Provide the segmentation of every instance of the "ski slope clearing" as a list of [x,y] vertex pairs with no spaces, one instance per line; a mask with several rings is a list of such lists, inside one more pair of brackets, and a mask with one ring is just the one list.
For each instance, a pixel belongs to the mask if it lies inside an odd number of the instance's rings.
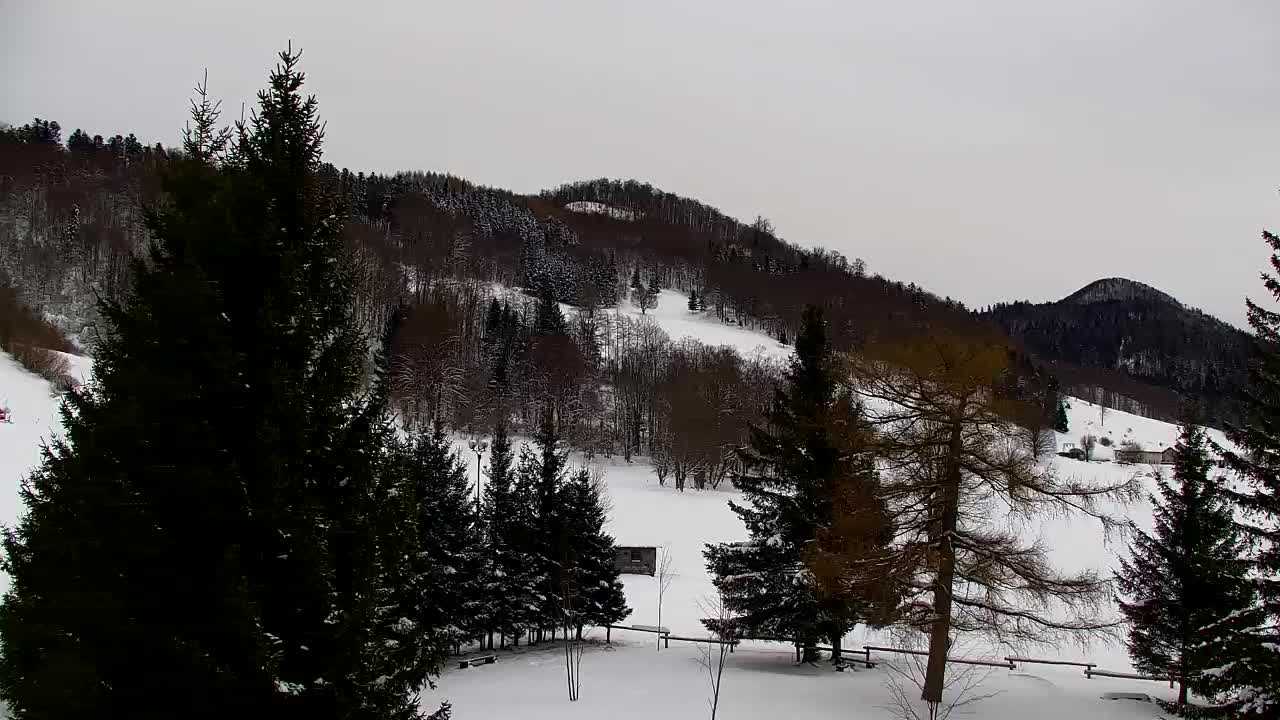
[[685,339],[693,339],[711,346],[733,346],[744,358],[759,354],[776,359],[785,359],[792,354],[793,348],[759,332],[719,321],[713,314],[705,312],[690,312],[687,307],[688,297],[678,292],[663,289],[659,294],[656,306],[644,314],[630,300],[623,300],[617,309],[610,312],[635,318],[646,317],[658,324],[675,343]]
[[[690,312],[687,307],[688,296],[672,290],[660,290],[656,307],[644,312],[627,298],[623,298],[616,308],[607,308],[601,311],[607,316],[650,321],[662,329],[674,344],[689,338],[710,346],[725,346],[734,348],[743,357],[761,356],[775,360],[786,360],[794,349],[765,334],[733,324],[722,322],[709,312]],[[533,296],[520,290],[493,283],[492,288],[498,297],[510,300],[535,300]],[[576,311],[573,306],[561,303],[560,308],[567,317]]]

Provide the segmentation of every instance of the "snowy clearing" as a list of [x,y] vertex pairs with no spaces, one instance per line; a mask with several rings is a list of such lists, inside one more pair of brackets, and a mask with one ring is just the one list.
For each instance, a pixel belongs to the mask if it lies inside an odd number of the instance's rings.
[[633,211],[621,208],[616,208],[606,204],[592,201],[576,201],[565,204],[564,209],[574,212],[592,214],[602,214],[620,220],[636,220],[637,214]]

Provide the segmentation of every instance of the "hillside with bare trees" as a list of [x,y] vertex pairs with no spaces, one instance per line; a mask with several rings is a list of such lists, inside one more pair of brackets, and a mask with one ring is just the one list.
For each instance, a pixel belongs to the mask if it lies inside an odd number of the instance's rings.
[[[525,398],[536,396],[565,408],[604,406],[605,400],[570,398],[568,388],[593,389],[595,377],[617,394],[626,394],[604,376],[627,363],[617,352],[626,344],[601,324],[596,311],[630,300],[643,311],[661,289],[688,295],[690,310],[729,325],[761,331],[785,343],[797,333],[802,309],[809,304],[824,307],[834,347],[844,351],[941,332],[982,333],[994,321],[1010,335],[1011,365],[1033,395],[1054,384],[1115,407],[1156,417],[1173,417],[1186,396],[1216,408],[1224,404],[1221,382],[1174,383],[1144,370],[1177,365],[1161,348],[1149,348],[1140,365],[1096,361],[1073,352],[1070,343],[1049,343],[1010,314],[1023,305],[1003,306],[983,315],[911,283],[876,275],[864,260],[784,240],[766,218],[738,221],[703,203],[638,182],[601,179],[568,184],[530,197],[480,186],[455,176],[433,173],[367,174],[325,164],[317,172],[350,212],[343,231],[356,277],[358,316],[367,335],[377,338],[395,312],[404,315],[405,374],[438,373],[445,385],[435,398],[412,399],[429,411],[454,406],[469,417],[482,413],[490,382],[521,384]],[[131,135],[100,136],[77,130],[64,140],[59,123],[40,119],[0,132],[0,286],[12,288],[18,300],[86,345],[97,331],[96,301],[123,299],[131,260],[147,241],[143,223],[147,209],[164,206],[160,182],[177,150],[142,143]],[[495,285],[524,289],[523,307],[509,307],[503,339],[504,377],[496,381],[474,369],[493,361],[486,321]],[[665,432],[654,416],[664,401],[651,390],[642,404],[646,418],[637,432],[632,408],[631,429],[608,431],[631,439],[604,444],[626,454]],[[525,329],[533,323],[530,299],[542,296],[573,309],[560,340]],[[662,372],[690,373],[684,357]]]

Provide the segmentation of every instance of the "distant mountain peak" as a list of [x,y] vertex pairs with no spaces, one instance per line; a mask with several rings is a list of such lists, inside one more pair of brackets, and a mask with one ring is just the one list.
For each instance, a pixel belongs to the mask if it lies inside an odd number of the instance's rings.
[[1144,283],[1124,278],[1114,277],[1097,280],[1064,298],[1059,302],[1082,305],[1102,302],[1119,301],[1142,300],[1164,303],[1181,308],[1182,304],[1170,295]]

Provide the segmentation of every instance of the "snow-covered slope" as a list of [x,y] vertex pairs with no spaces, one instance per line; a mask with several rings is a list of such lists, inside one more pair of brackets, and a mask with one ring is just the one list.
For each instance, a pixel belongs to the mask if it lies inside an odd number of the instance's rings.
[[[688,296],[672,290],[660,290],[656,307],[643,311],[625,297],[617,307],[603,310],[606,315],[652,321],[666,333],[673,343],[692,338],[707,345],[733,347],[744,357],[759,355],[778,360],[788,358],[794,349],[764,334],[732,324],[722,322],[709,312],[692,312],[687,309]],[[491,285],[495,295],[513,300],[534,300],[533,296],[497,283]],[[576,310],[571,306],[561,302],[561,310],[567,316]]]
[[[448,699],[459,718],[489,716],[544,718],[561,717],[706,718],[708,686],[697,645],[675,642],[660,652],[651,634],[613,630],[611,645],[604,645],[604,631],[592,630],[583,669],[583,700],[572,705],[565,699],[563,653],[559,645],[499,652],[499,664],[461,670],[451,666],[422,699],[427,708]],[[727,504],[739,494],[731,490],[683,492],[659,485],[644,459],[628,464],[616,458],[592,463],[605,471],[610,513],[608,528],[620,545],[648,545],[666,548],[672,559],[673,580],[665,595],[661,624],[680,636],[706,637],[700,622],[714,591],[701,554],[705,543],[745,539],[744,529]],[[827,663],[796,667],[790,646],[749,641],[727,658],[720,712],[725,718],[772,718],[796,712],[871,718],[895,718],[885,667],[836,674]],[[999,694],[972,708],[975,717],[1020,720],[1033,716],[1040,720],[1152,718],[1158,715],[1153,704],[1101,699],[1103,693],[1142,693],[1171,698],[1169,687],[1152,682],[1085,678],[1079,668],[1027,665],[1014,670],[992,669],[979,692]],[[1027,530],[1044,536],[1063,567],[1108,569],[1115,558],[1095,522],[1059,520]],[[641,575],[622,575],[631,613],[625,624],[658,625],[657,578]],[[1129,670],[1123,649],[1111,644],[1087,647],[1042,648],[1029,652],[1031,656],[1095,662],[1105,669]],[[895,644],[887,635],[856,630],[846,641],[846,646]],[[1085,468],[1064,468],[1106,477],[1135,471],[1133,467],[1078,463]],[[1151,509],[1141,504],[1130,510],[1149,519]],[[989,655],[987,648],[972,648],[966,654]],[[574,455],[570,461],[586,465],[584,458]],[[476,459],[468,454],[473,474]]]
[[675,343],[689,337],[708,345],[734,347],[744,357],[760,354],[777,359],[783,359],[790,356],[794,349],[764,334],[720,321],[712,314],[707,312],[692,312],[687,309],[688,297],[676,291],[664,290],[659,293],[657,306],[644,314],[632,303],[625,301],[612,312],[633,317],[648,317],[660,326]]

